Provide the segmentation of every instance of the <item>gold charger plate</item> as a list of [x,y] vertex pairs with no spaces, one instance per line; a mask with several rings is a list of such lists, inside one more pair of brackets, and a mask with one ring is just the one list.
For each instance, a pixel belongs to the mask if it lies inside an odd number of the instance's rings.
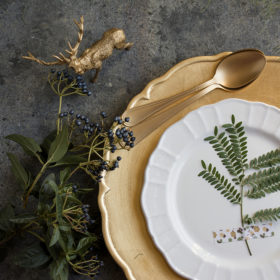
[[[149,158],[165,129],[183,117],[188,113],[204,105],[211,104],[227,98],[238,98],[253,101],[258,101],[280,107],[280,84],[279,80],[280,74],[280,57],[267,57],[267,64],[260,77],[253,83],[243,89],[230,93],[217,89],[189,106],[177,114],[128,152],[123,150],[112,154],[108,151],[105,155],[106,159],[114,158],[118,155],[122,156],[119,169],[107,174],[100,184],[99,203],[103,221],[103,232],[106,244],[112,256],[125,272],[127,278],[132,280],[145,280],[149,279],[170,280],[184,279],[173,271],[155,245],[147,229],[144,216],[141,208],[140,199],[144,176],[144,172]],[[221,58],[231,53],[227,52],[213,56],[197,57],[185,60],[171,68],[166,74],[150,82],[141,93],[134,97],[129,104],[128,109],[184,91],[213,77],[217,65]]]

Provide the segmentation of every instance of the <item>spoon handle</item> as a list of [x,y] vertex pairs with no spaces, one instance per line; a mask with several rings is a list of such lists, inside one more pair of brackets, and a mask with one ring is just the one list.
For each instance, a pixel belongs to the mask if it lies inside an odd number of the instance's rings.
[[222,88],[221,86],[217,84],[213,84],[213,85],[206,88],[200,92],[193,96],[181,102],[178,102],[172,106],[163,111],[162,111],[155,115],[136,125],[132,128],[134,134],[136,138],[135,143],[136,144],[143,140],[145,138],[162,124],[171,118],[190,104],[201,98],[201,97],[205,95],[216,88]]
[[125,122],[125,125],[129,127],[134,126],[139,123],[143,121],[152,115],[162,110],[170,105],[175,102],[183,99],[193,93],[201,90],[214,84],[216,80],[212,79],[210,80],[205,82],[188,90],[178,93],[170,97],[166,98],[146,104],[136,107],[130,109],[125,112],[123,116],[123,121],[127,117],[129,117],[129,122]]

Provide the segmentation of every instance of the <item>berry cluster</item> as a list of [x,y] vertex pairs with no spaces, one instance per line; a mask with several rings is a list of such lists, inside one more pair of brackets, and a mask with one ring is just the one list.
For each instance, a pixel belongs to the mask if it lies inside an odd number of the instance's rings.
[[[116,128],[115,130],[111,129],[107,132],[108,137],[111,149],[110,150],[113,154],[117,149],[116,143],[119,143],[122,148],[129,147],[129,148],[133,148],[134,146],[134,142],[136,138],[133,135],[133,131],[130,130],[124,126],[119,126],[123,124],[123,123],[122,119],[118,116],[114,118],[114,125]],[[125,118],[125,122],[129,122],[129,118]],[[118,164],[116,161],[116,165]]]
[[74,94],[84,95],[91,96],[92,92],[88,89],[88,87],[86,83],[83,79],[81,75],[76,75],[75,77],[71,76],[67,70],[59,71],[56,72],[54,69],[52,69],[49,76],[49,82],[53,89],[54,89],[55,93],[61,96],[66,96]]
[[[96,181],[100,182],[103,177],[102,175],[103,171],[112,171],[119,167],[120,156],[118,156],[116,160],[106,161],[102,159],[104,150],[109,150],[113,153],[119,149],[130,149],[134,147],[135,138],[132,131],[125,127],[123,122],[120,117],[115,117],[113,125],[110,129],[105,129],[104,120],[107,116],[106,112],[100,112],[101,122],[93,122],[85,115],[78,113],[75,116],[73,108],[67,112],[60,113],[59,117],[61,121],[65,119],[72,130],[72,132],[77,131],[83,135],[87,145],[83,145],[83,147],[89,149],[90,164],[88,164],[85,171]],[[94,156],[99,155],[100,159],[95,159],[90,156]],[[129,118],[125,118],[125,122],[129,122]],[[73,140],[77,140],[77,134],[75,136]],[[74,187],[73,192],[78,191]]]
[[95,222],[95,220],[91,218],[88,212],[89,212],[89,209],[90,205],[86,204],[87,205],[82,205],[81,207],[83,214],[81,217],[82,218],[81,222],[82,230],[83,232],[87,232],[88,230],[88,225],[93,225]]

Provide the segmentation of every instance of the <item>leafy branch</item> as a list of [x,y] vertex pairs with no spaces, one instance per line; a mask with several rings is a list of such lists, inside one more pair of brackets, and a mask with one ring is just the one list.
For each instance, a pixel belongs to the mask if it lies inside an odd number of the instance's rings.
[[[2,252],[7,252],[9,243],[17,235],[25,236],[30,235],[35,240],[31,246],[27,246],[20,254],[15,257],[15,263],[20,266],[28,268],[37,268],[48,265],[50,269],[50,275],[53,280],[67,280],[70,268],[77,273],[95,279],[98,274],[103,263],[96,255],[100,232],[96,226],[96,219],[93,219],[90,213],[90,206],[82,201],[93,188],[84,188],[78,183],[74,183],[73,179],[77,172],[82,171],[96,183],[101,181],[106,171],[112,171],[119,167],[120,156],[108,161],[103,159],[103,153],[110,150],[112,154],[119,150],[130,150],[134,145],[135,138],[132,131],[125,127],[120,117],[116,117],[110,128],[106,127],[105,119],[107,116],[105,112],[101,112],[101,121],[93,122],[86,116],[78,113],[74,116],[74,109],[62,113],[62,97],[74,94],[88,96],[92,94],[87,90],[86,85],[81,76],[71,77],[67,71],[59,72],[52,70],[48,78],[51,88],[59,97],[59,109],[56,123],[57,129],[46,137],[41,145],[31,138],[16,134],[9,135],[6,138],[19,144],[27,155],[33,157],[38,169],[38,173],[34,172],[35,168],[28,170],[16,155],[8,153],[14,176],[22,188],[23,209],[19,215],[15,212],[13,205],[8,205],[0,210],[0,248]],[[34,203],[26,207],[32,195]],[[126,118],[127,123],[130,118]]]
[[200,176],[206,180],[211,185],[213,185],[215,189],[216,189],[226,198],[232,203],[235,204],[240,204],[240,192],[230,183],[228,179],[227,179],[223,176],[217,171],[216,167],[212,167],[211,163],[207,166],[203,160],[202,159],[201,163],[204,170],[199,173],[198,176]]
[[248,150],[247,149],[247,138],[245,135],[245,130],[243,125],[242,127],[242,122],[237,122],[239,123],[235,124],[235,118],[233,114],[231,118],[232,123],[225,124],[222,126],[225,130],[228,133],[231,144],[231,148],[235,155],[236,159],[236,164],[238,171],[237,169],[238,174],[243,173],[246,167]]
[[[240,186],[240,191],[223,176],[218,171],[216,167],[212,167],[210,162],[207,167],[203,160],[201,161],[203,169],[198,175],[204,179],[232,203],[240,205],[241,225],[265,221],[277,221],[280,217],[280,208],[271,209],[271,208],[258,211],[251,217],[247,215],[243,216],[243,199],[244,195],[249,199],[258,199],[280,190],[280,166],[276,165],[280,163],[280,150],[278,149],[272,151],[253,159],[248,163],[247,154],[248,156],[247,141],[245,134],[245,129],[241,122],[236,123],[234,115],[231,115],[231,123],[222,125],[223,131],[218,134],[218,126],[214,127],[214,135],[205,138],[204,140],[210,143],[220,159],[222,163],[233,178],[232,180],[235,184]],[[249,169],[260,169],[267,168],[251,174],[245,177],[245,171]],[[247,240],[245,241],[248,251],[251,256],[251,252]],[[248,186],[249,190],[244,194],[244,187]]]
[[276,165],[280,163],[280,149],[276,149],[251,160],[248,165],[247,168],[257,169],[271,167]]
[[272,208],[260,210],[256,212],[250,217],[249,215],[245,215],[244,219],[244,223],[249,224],[266,221],[276,221],[280,219],[280,207],[278,208]]
[[236,159],[235,154],[233,150],[230,145],[230,142],[225,134],[225,132],[218,134],[218,130],[217,125],[214,129],[214,135],[206,138],[204,140],[209,142],[217,153],[223,164],[228,171],[232,176],[238,176],[239,172],[238,171],[240,168]]
[[243,183],[250,186],[251,190],[248,191],[246,195],[249,198],[258,199],[263,197],[267,194],[268,194],[279,191],[280,189],[280,166],[276,166],[278,167],[273,167],[257,172],[254,173],[244,178]]

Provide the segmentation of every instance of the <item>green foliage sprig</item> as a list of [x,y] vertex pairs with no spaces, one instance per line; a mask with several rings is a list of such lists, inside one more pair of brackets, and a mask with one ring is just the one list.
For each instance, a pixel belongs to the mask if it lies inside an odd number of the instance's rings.
[[[105,126],[106,113],[101,113],[101,122],[91,122],[88,117],[78,114],[74,115],[74,111],[62,112],[62,103],[63,97],[75,94],[87,96],[91,95],[81,76],[71,77],[67,71],[59,72],[52,71],[48,78],[51,88],[59,97],[59,106],[56,123],[56,130],[51,133],[39,144],[31,138],[16,134],[8,135],[7,139],[18,143],[27,155],[32,157],[39,167],[37,174],[33,169],[29,170],[21,164],[21,160],[14,154],[8,153],[14,176],[21,187],[23,206],[19,215],[13,204],[8,204],[0,210],[0,250],[6,253],[10,241],[17,235],[23,236],[32,235],[37,241],[23,249],[21,253],[14,258],[17,265],[28,268],[49,267],[52,280],[67,280],[71,270],[94,279],[98,275],[103,262],[99,260],[95,253],[98,246],[99,236],[95,221],[90,215],[90,207],[82,201],[87,193],[94,189],[81,187],[72,177],[79,171],[84,171],[94,182],[100,182],[106,171],[111,171],[119,167],[120,156],[110,161],[105,161],[102,154],[109,149],[113,154],[116,150],[123,149],[128,150],[134,146],[135,138],[132,131],[127,130],[123,125],[120,117],[116,117],[114,122],[108,130]],[[31,196],[33,203],[26,209]]]
[[240,192],[236,189],[234,185],[233,185],[223,176],[217,171],[216,167],[212,168],[212,164],[210,163],[207,167],[204,161],[201,161],[202,165],[204,169],[204,170],[200,172],[198,176],[202,176],[207,182],[214,186],[214,188],[218,190],[221,194],[231,202],[235,204],[240,204]]
[[[233,204],[240,204],[241,225],[267,221],[276,221],[280,219],[280,208],[268,209],[263,209],[258,211],[251,216],[247,215],[243,216],[243,198],[244,196],[250,199],[259,199],[269,194],[280,190],[280,150],[276,149],[253,159],[248,163],[247,154],[248,156],[247,139],[245,135],[245,129],[241,122],[236,123],[234,114],[231,118],[231,123],[225,124],[221,127],[225,130],[219,133],[217,125],[214,129],[214,135],[208,137],[204,139],[210,143],[220,159],[222,163],[232,177],[231,179],[233,183],[223,175],[210,163],[207,165],[203,160],[201,161],[203,169],[198,175],[204,179]],[[259,170],[258,171],[246,176],[245,172],[251,169]],[[251,252],[247,241],[245,240],[250,256]],[[239,184],[240,190],[236,189]],[[246,186],[246,191],[243,190]]]
[[244,223],[249,224],[260,222],[269,221],[276,221],[280,219],[280,207],[278,208],[272,208],[261,210],[256,212],[250,217],[247,215],[244,216]]

